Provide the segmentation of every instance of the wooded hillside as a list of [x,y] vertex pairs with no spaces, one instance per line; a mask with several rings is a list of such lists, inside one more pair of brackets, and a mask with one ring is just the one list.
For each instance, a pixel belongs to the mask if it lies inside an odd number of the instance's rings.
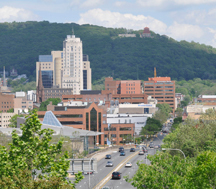
[[114,78],[127,79],[140,79],[145,80],[149,77],[153,77],[153,73],[154,67],[157,67],[157,76],[169,76],[173,79],[180,80],[184,79],[187,80],[195,78],[208,79],[215,79],[216,65],[216,49],[209,46],[203,45],[193,42],[190,43],[185,41],[178,42],[171,38],[165,36],[161,36],[152,32],[153,38],[139,38],[140,31],[132,31],[138,36],[135,38],[119,38],[118,33],[125,33],[125,29],[121,28],[119,29],[107,28],[90,25],[67,24],[57,23],[50,23],[46,21],[42,22],[0,23],[0,71],[6,65],[6,71],[13,67],[18,70],[18,74],[27,74],[31,81],[35,80],[35,71],[36,63],[39,55],[46,55],[50,54],[52,50],[62,50],[63,42],[67,35],[71,35],[73,27],[76,37],[80,37],[83,43],[83,50],[84,54],[88,54],[91,64],[93,81],[97,80],[105,76],[114,76]]

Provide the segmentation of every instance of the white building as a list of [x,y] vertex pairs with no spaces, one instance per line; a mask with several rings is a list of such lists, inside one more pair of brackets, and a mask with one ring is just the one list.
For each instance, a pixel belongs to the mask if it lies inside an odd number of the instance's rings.
[[108,124],[112,124],[117,123],[117,124],[122,123],[134,123],[135,125],[135,135],[139,135],[139,134],[142,129],[146,124],[147,118],[152,116],[157,110],[156,104],[119,104],[119,106],[117,107],[108,109],[107,116],[107,122]]
[[10,121],[11,117],[15,115],[15,113],[8,113],[4,112],[6,113],[0,113],[0,127],[5,128],[7,128],[9,126],[10,122],[9,119]]
[[80,38],[76,38],[75,35],[67,35],[67,37],[63,43],[63,68],[62,87],[65,88],[73,88],[73,94],[80,94],[80,90],[83,90],[83,57],[82,40],[81,42]]
[[80,94],[80,90],[86,89],[91,90],[91,72],[90,63],[88,55],[83,54],[82,43],[81,39],[74,36],[76,35],[67,35],[67,38],[63,42],[63,51],[51,51],[51,55],[39,55],[39,60],[36,64],[36,85],[38,85],[39,75],[39,69],[41,69],[43,87],[46,89],[50,88],[59,89],[66,89],[70,90],[72,94]]

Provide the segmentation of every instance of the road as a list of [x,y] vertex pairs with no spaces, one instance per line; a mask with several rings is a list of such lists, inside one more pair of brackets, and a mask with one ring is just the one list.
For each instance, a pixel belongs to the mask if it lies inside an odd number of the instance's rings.
[[[130,152],[129,149],[125,149],[126,156],[120,156],[120,153],[117,151],[113,151],[111,161],[113,161],[114,165],[113,167],[105,167],[108,160],[104,158],[97,162],[97,173],[90,175],[90,188],[89,185],[89,175],[85,175],[85,178],[79,183],[76,186],[77,189],[86,189],[101,188],[101,186],[108,186],[112,189],[131,189],[134,187],[125,181],[124,176],[129,176],[130,178],[134,175],[138,168],[137,163],[137,161],[143,161],[143,163],[147,163],[148,164],[150,163],[148,159],[146,161],[145,156],[146,155],[137,155],[139,148],[138,149],[137,147],[136,152]],[[111,177],[112,172],[117,169],[122,173],[122,178],[119,180],[114,180],[110,179]],[[158,135],[158,138],[155,138],[153,142],[154,142],[155,145],[160,144],[164,136],[162,136]],[[130,168],[125,168],[125,166],[124,166],[127,161],[126,160],[131,157],[130,162],[132,163],[132,167]],[[152,155],[156,153],[156,149],[152,149],[148,148],[148,154]],[[101,183],[100,187],[95,187],[96,185],[98,186],[98,183]]]

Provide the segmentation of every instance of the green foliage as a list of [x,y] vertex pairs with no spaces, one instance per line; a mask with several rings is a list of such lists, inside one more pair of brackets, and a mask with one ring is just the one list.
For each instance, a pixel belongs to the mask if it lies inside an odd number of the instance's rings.
[[152,135],[156,133],[154,132],[160,131],[162,127],[162,125],[160,121],[154,118],[148,118],[146,123],[145,127],[143,127],[140,133],[140,135]]
[[168,116],[172,111],[172,108],[168,105],[170,104],[164,103],[163,104],[159,104],[155,105],[159,108],[159,110]]
[[175,110],[175,115],[176,113],[177,117],[181,117],[183,113],[183,109],[179,107]]
[[52,105],[56,105],[61,102],[61,99],[59,98],[50,98],[40,104],[39,112],[40,111],[47,111],[47,106],[51,101],[52,103]]
[[215,178],[216,170],[216,152],[205,151],[199,154],[196,158],[192,159],[186,159],[186,161],[178,156],[173,156],[167,153],[160,152],[156,155],[152,156],[148,156],[148,158],[151,162],[151,166],[139,162],[139,169],[132,178],[126,177],[126,181],[130,182],[132,185],[138,189],[148,188],[155,189],[160,189],[171,188],[182,189],[180,188],[189,189],[198,189],[216,188],[216,176]]
[[17,117],[23,117],[23,115],[21,114],[16,114],[10,118],[9,123],[10,121],[9,127],[11,127],[16,128],[17,126]]
[[172,125],[172,129],[171,127],[172,130],[177,128],[178,127],[181,122],[182,124],[182,117],[176,117],[174,120],[173,124]]
[[164,138],[162,148],[181,149],[186,156],[185,160],[182,153],[177,150],[162,151],[152,156],[147,156],[151,163],[151,165],[147,165],[142,163],[138,163],[139,169],[132,178],[126,177],[126,180],[132,184],[135,187],[139,189],[144,188],[158,189],[171,188],[199,189],[216,188],[216,120],[216,111],[212,109],[206,111],[206,113],[201,116],[200,120],[194,121],[196,120],[187,119],[183,124],[181,117],[174,119],[174,125],[178,125],[175,130]]
[[20,79],[16,80],[8,79],[7,82],[7,86],[13,88],[12,92],[17,92],[22,91],[27,92],[29,90],[36,90],[36,83],[35,81],[29,82],[27,82],[29,81],[23,78]]
[[[54,177],[59,179],[60,183],[65,185],[70,184],[73,188],[75,185],[75,183],[70,183],[66,178],[68,175],[67,171],[69,167],[68,155],[66,151],[62,156],[57,158],[58,154],[61,154],[63,143],[63,139],[59,140],[56,145],[51,143],[52,135],[54,131],[50,129],[45,129],[41,130],[41,124],[39,119],[38,119],[36,110],[34,110],[25,118],[27,118],[25,122],[21,128],[22,132],[22,136],[18,136],[18,134],[13,130],[12,137],[12,142],[8,151],[4,146],[0,146],[0,180],[6,181],[1,183],[6,189],[5,183],[10,183],[10,181],[14,183],[12,186],[15,188],[22,188],[22,175],[25,174],[25,178],[31,178],[36,176],[36,170],[39,170],[41,172],[38,176],[38,180],[44,181],[42,180],[51,181]],[[21,178],[14,178],[15,173],[17,176],[21,175]],[[10,177],[10,180],[5,179]],[[78,178],[81,179],[80,175]],[[30,181],[30,183],[35,184]]]
[[216,49],[199,43],[182,41],[178,42],[176,40],[162,36],[151,31],[153,38],[140,38],[138,34],[143,31],[132,31],[138,36],[134,38],[121,38],[117,35],[125,32],[125,28],[108,28],[86,24],[80,25],[73,23],[50,23],[46,21],[38,22],[32,21],[24,22],[0,23],[0,38],[1,46],[0,67],[6,64],[6,71],[13,67],[18,70],[18,74],[25,74],[29,77],[30,81],[34,81],[36,76],[35,68],[35,64],[38,60],[38,56],[49,54],[51,50],[62,50],[62,44],[66,36],[70,34],[73,27],[77,37],[80,37],[83,43],[83,52],[89,55],[92,71],[93,69],[92,80],[94,81],[106,76],[112,76],[124,79],[130,78],[137,79],[137,74],[141,80],[147,80],[147,78],[153,76],[154,67],[156,67],[158,75],[163,76],[169,76],[174,79],[182,79],[189,80],[194,78],[209,79],[215,79],[216,64],[214,64],[216,55]]
[[14,111],[14,109],[12,108],[8,110],[7,109],[7,113],[13,113]]
[[32,189],[48,189],[52,188],[61,189],[74,189],[74,186],[70,185],[69,183],[65,183],[61,178],[53,176],[48,180],[45,179],[33,180],[30,171],[24,170],[25,171],[20,170],[18,173],[13,175],[13,179],[12,179],[9,177],[7,177],[3,176],[0,181],[0,188],[3,189],[10,189],[8,188],[15,189],[25,188]]
[[198,97],[198,95],[215,95],[216,93],[216,85],[215,80],[202,80],[199,78],[195,78],[195,79],[187,81],[183,80],[179,81],[176,82],[176,93],[181,93],[187,96],[183,99],[186,101],[186,105],[191,101],[191,97]]

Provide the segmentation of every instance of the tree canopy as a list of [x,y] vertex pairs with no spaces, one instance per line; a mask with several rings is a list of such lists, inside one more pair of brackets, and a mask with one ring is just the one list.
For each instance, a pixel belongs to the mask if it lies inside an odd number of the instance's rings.
[[[52,183],[54,179],[58,180],[60,185],[63,187],[68,186],[67,188],[74,188],[75,184],[70,182],[66,178],[68,175],[69,162],[67,159],[69,154],[66,152],[60,157],[57,158],[57,156],[62,153],[63,139],[59,140],[56,145],[51,143],[52,135],[54,131],[50,129],[45,129],[41,130],[41,124],[39,119],[38,119],[36,110],[33,110],[26,118],[25,123],[21,126],[22,134],[23,135],[19,136],[14,129],[12,136],[12,142],[8,151],[4,146],[0,146],[0,188],[8,188],[9,183],[11,188],[22,188],[24,183],[23,182],[23,178],[27,179],[26,186],[30,184],[29,188],[39,188],[40,185],[45,179],[48,186],[52,186]],[[83,178],[80,172],[79,173],[76,182]],[[34,179],[37,174],[37,180]],[[60,186],[55,188],[61,188]]]
[[0,40],[1,46],[0,67],[6,66],[6,72],[13,68],[17,69],[19,74],[27,74],[30,81],[35,81],[36,73],[36,64],[39,55],[49,55],[52,50],[62,50],[64,41],[67,35],[71,35],[71,28],[74,28],[76,37],[80,37],[83,43],[83,53],[89,55],[89,59],[91,63],[92,75],[92,81],[98,80],[105,76],[113,76],[114,78],[129,79],[127,78],[146,80],[154,74],[154,67],[156,67],[158,76],[169,76],[175,80],[190,80],[195,78],[208,79],[215,79],[216,64],[214,64],[216,55],[216,49],[210,46],[193,42],[181,41],[179,42],[169,37],[162,36],[151,31],[152,38],[140,38],[139,35],[142,31],[131,31],[138,36],[131,38],[126,38],[118,37],[118,34],[125,33],[125,28],[109,28],[93,25],[80,25],[73,23],[50,23],[46,21],[39,22],[33,21],[23,22],[0,23]]
[[[148,155],[148,159],[150,160],[150,165],[147,165],[142,162],[138,163],[139,169],[132,178],[127,177],[126,180],[131,183],[134,187],[139,188],[159,189],[166,188],[204,189],[208,188],[210,189],[216,187],[216,134],[216,110],[210,109],[200,117],[200,120],[191,120],[189,117],[183,124],[181,118],[174,118],[175,130],[164,138],[162,148],[166,148],[166,151],[157,152],[155,155]],[[180,149],[185,154],[186,158],[184,158],[183,154],[177,150],[171,150],[173,149]]]

